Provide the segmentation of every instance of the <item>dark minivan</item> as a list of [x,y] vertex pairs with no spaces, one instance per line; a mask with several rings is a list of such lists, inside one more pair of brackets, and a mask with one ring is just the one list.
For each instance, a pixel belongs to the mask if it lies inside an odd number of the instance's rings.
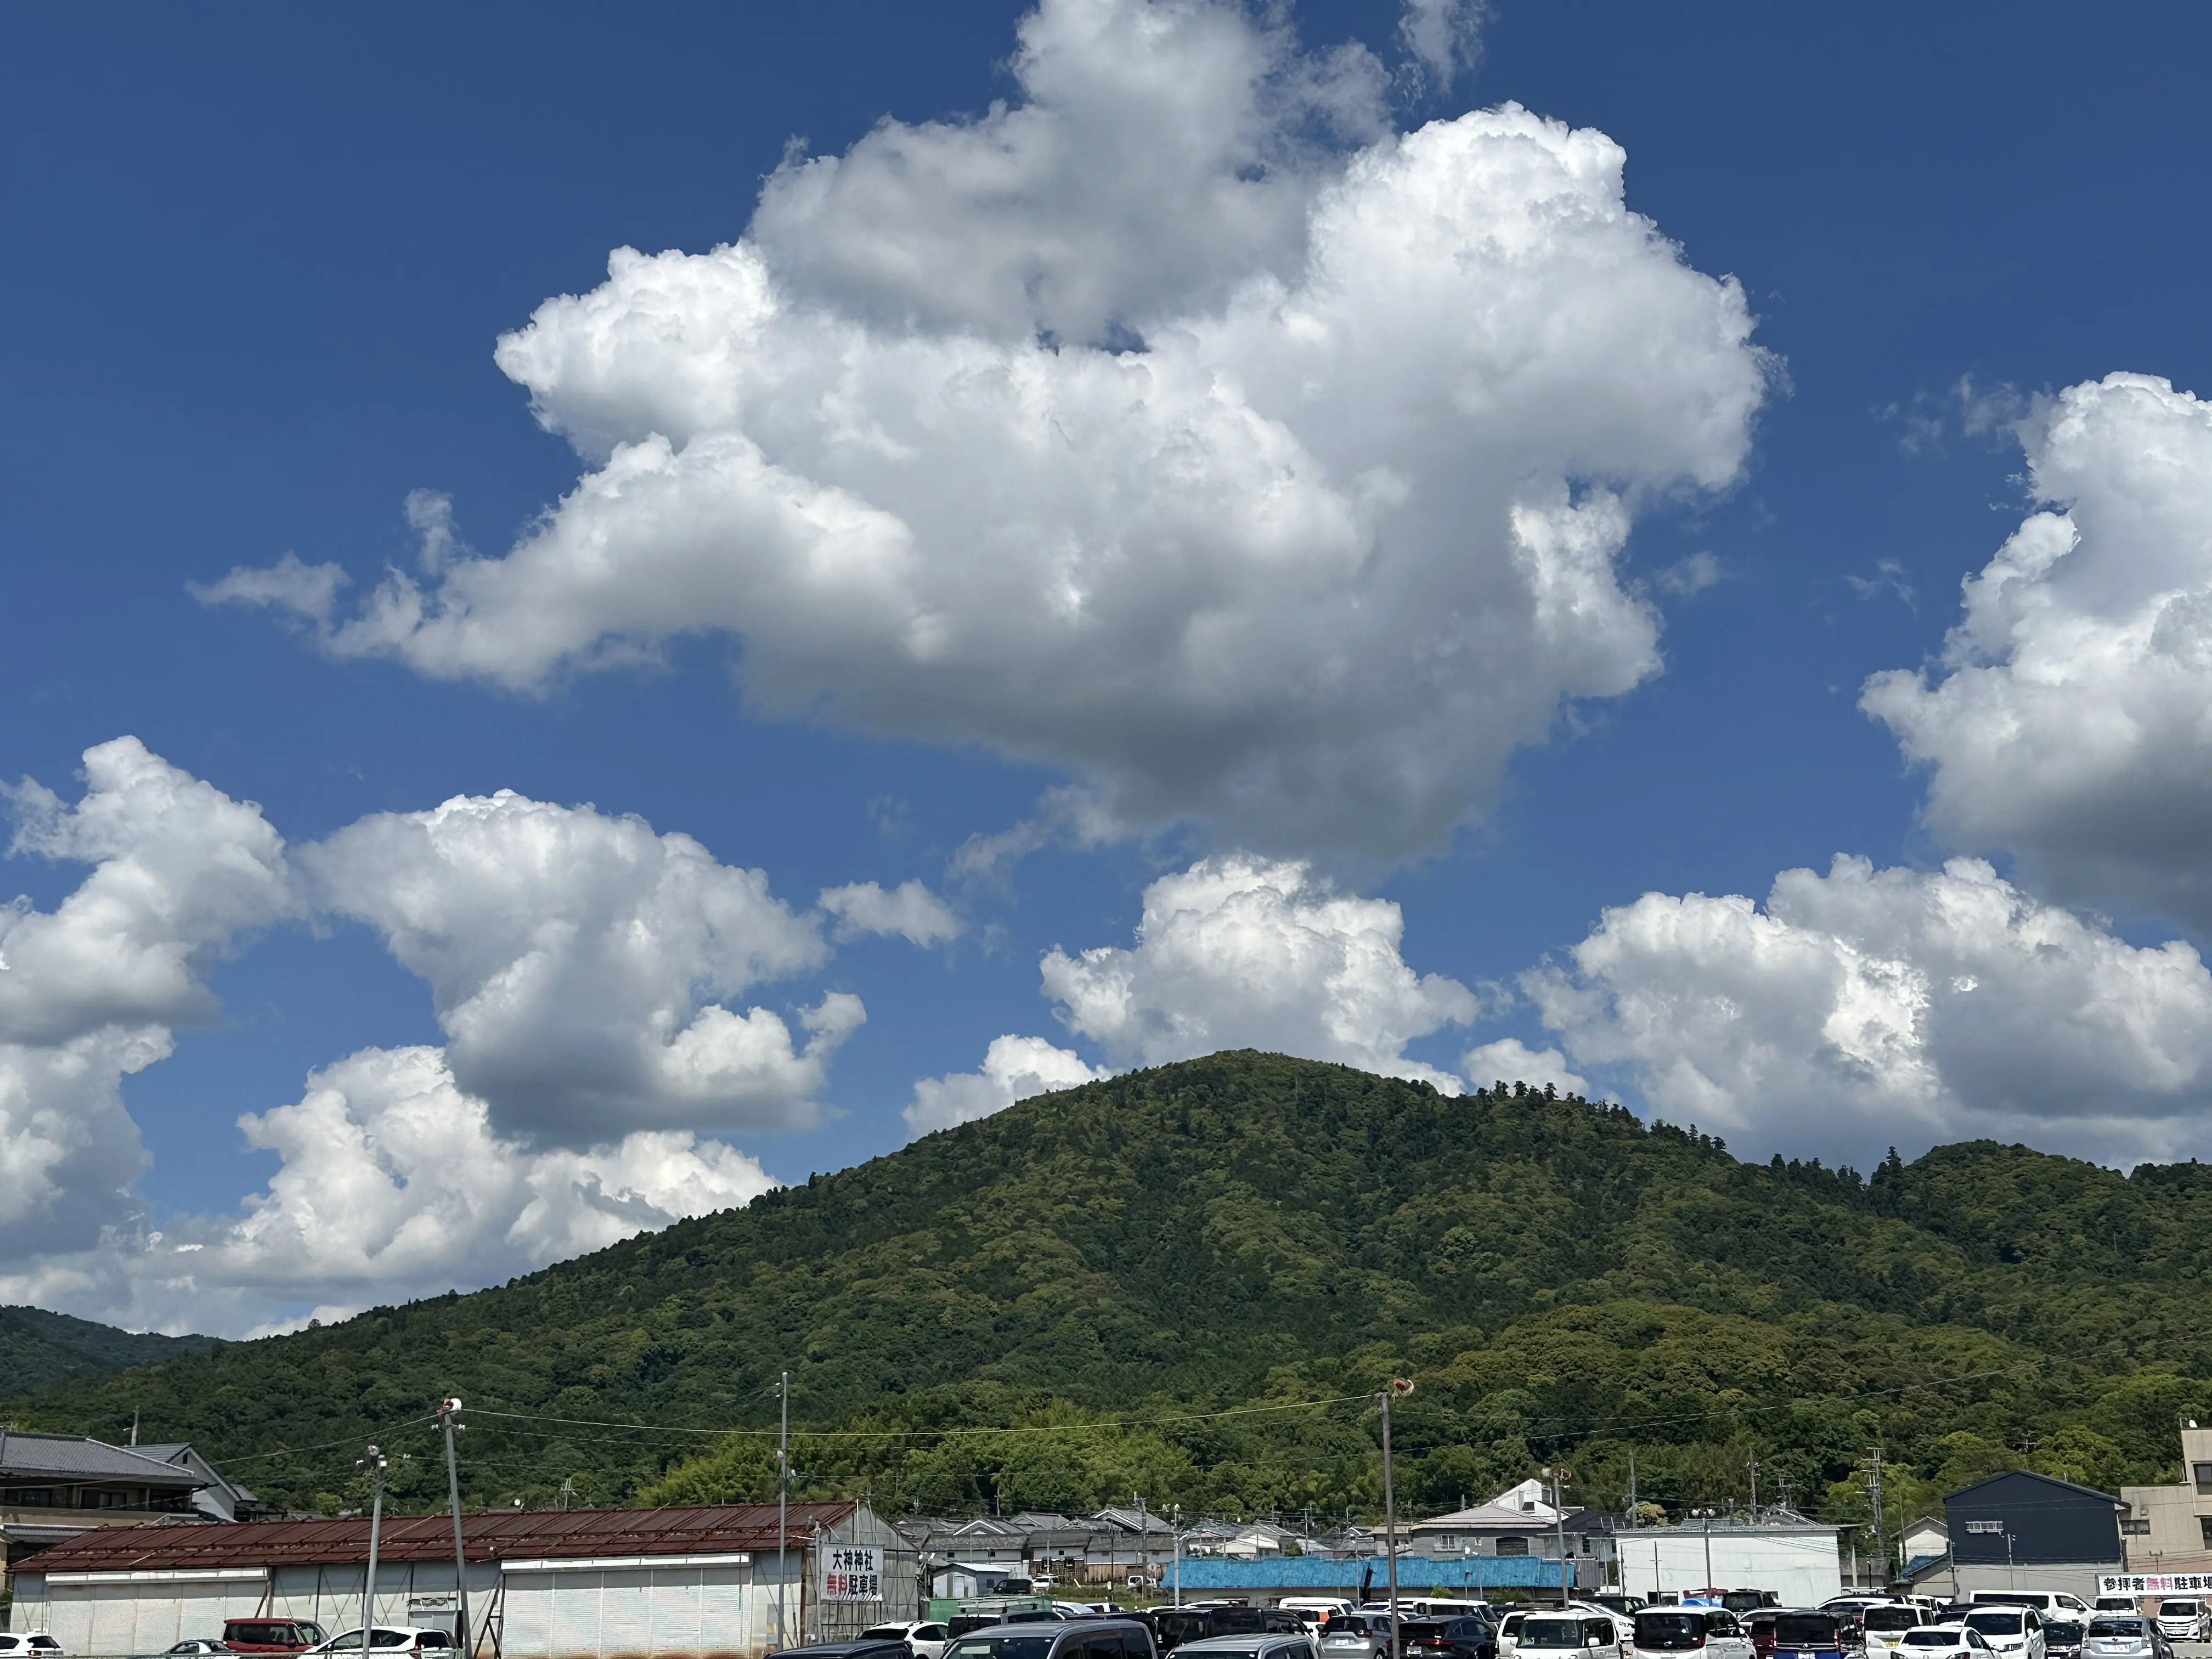
[[234,1652],[243,1654],[286,1654],[299,1653],[327,1639],[322,1626],[313,1620],[271,1617],[241,1617],[225,1620],[222,1640]]

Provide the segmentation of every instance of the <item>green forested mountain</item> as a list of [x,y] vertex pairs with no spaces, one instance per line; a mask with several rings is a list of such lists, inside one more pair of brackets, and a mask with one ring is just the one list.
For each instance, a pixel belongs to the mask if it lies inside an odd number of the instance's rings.
[[1742,1164],[1718,1140],[1603,1105],[1514,1091],[1458,1097],[1343,1068],[1246,1052],[1163,1067],[1033,1100],[854,1169],[481,1292],[374,1310],[343,1324],[212,1351],[15,1399],[17,1422],[115,1435],[140,1411],[148,1438],[190,1438],[266,1497],[301,1507],[350,1503],[362,1442],[418,1454],[395,1470],[400,1504],[430,1507],[443,1491],[425,1413],[447,1391],[468,1401],[463,1481],[478,1502],[550,1499],[566,1480],[583,1502],[723,1498],[769,1490],[764,1439],[669,1430],[772,1429],[777,1373],[788,1369],[801,1489],[867,1495],[889,1511],[1146,1502],[1194,1512],[1375,1510],[1374,1412],[1362,1395],[1396,1373],[1419,1384],[1395,1415],[1400,1489],[1412,1509],[1457,1504],[1564,1459],[1582,1502],[1617,1504],[1634,1453],[1642,1495],[1668,1506],[1739,1498],[1755,1455],[1762,1488],[1843,1521],[1867,1518],[1855,1471],[1869,1447],[1884,1451],[1892,1522],[1948,1485],[2021,1462],[2100,1486],[2173,1470],[2177,1413],[2212,1409],[2212,1168],[2193,1164],[2116,1173],[2022,1148],[1971,1143],[1861,1175],[1808,1164]]
[[15,1393],[90,1375],[108,1372],[181,1354],[205,1351],[210,1339],[137,1334],[29,1306],[0,1306],[0,1392]]

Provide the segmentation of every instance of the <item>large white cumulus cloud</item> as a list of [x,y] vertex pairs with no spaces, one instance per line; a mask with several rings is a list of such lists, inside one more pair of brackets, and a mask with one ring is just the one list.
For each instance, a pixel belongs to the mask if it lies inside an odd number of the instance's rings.
[[2033,899],[1975,859],[1956,859],[1938,872],[1874,868],[1867,860],[1839,856],[1826,876],[1802,868],[1779,875],[1763,908],[1747,897],[1652,894],[1612,910],[1562,963],[1524,975],[1523,985],[1577,1065],[1622,1066],[1659,1113],[1726,1133],[1743,1151],[1833,1149],[1863,1158],[1890,1142],[1917,1151],[1937,1142],[1987,1135],[2122,1163],[2206,1151],[2204,1109],[2212,1103],[2212,975],[2187,944],[2139,949],[2065,909]]
[[124,737],[84,752],[85,793],[74,805],[28,780],[5,792],[18,824],[10,851],[92,866],[82,883],[49,913],[21,898],[0,908],[0,1257],[30,1250],[65,1250],[88,1243],[131,1211],[128,1189],[146,1167],[141,1137],[121,1098],[122,1079],[169,1055],[174,1026],[210,1020],[218,1011],[205,975],[244,936],[298,910],[282,839],[253,805],[236,801]]
[[497,357],[594,469],[503,557],[470,555],[430,509],[422,572],[392,578],[349,617],[333,616],[331,572],[244,573],[207,592],[309,613],[333,652],[398,656],[426,673],[535,686],[561,671],[637,659],[674,635],[720,630],[743,641],[738,673],[757,705],[874,732],[989,745],[1074,773],[1125,823],[1198,816],[1248,847],[1397,854],[1431,844],[1486,799],[1513,749],[1546,736],[1565,699],[1620,694],[1657,670],[1657,618],[1615,569],[1638,510],[1664,493],[1724,487],[1739,475],[1765,376],[1740,289],[1702,275],[1624,201],[1620,147],[1510,105],[1400,135],[1385,131],[1377,68],[1358,51],[1318,58],[1226,0],[1046,0],[1022,25],[1017,101],[969,123],[881,125],[842,156],[789,162],[770,179],[748,235],[705,254],[616,252],[599,289],[547,302]]
[[989,1044],[980,1071],[918,1080],[903,1116],[910,1129],[918,1135],[985,1117],[1032,1096],[1072,1087],[1110,1076],[1109,1070],[1090,1066],[1079,1054],[1036,1037],[1003,1034]]
[[489,1283],[702,1212],[745,1203],[775,1185],[752,1158],[683,1131],[638,1131],[586,1150],[534,1147],[496,1133],[484,1103],[458,1088],[439,1048],[366,1049],[309,1076],[301,1100],[240,1119],[247,1144],[277,1153],[282,1164],[264,1190],[248,1194],[236,1213],[184,1217],[164,1230],[115,1229],[97,1249],[44,1255],[0,1274],[0,1295],[78,1307],[137,1326],[248,1334],[301,1322],[274,1317],[275,1310],[307,1304],[325,1318],[343,1317],[363,1307]]
[[2212,923],[2212,405],[2148,375],[2117,374],[2069,388],[2033,411],[2021,427],[2033,495],[2049,506],[2028,518],[1983,570],[1966,582],[1964,611],[1934,677],[1901,671],[1877,675],[1866,685],[1863,707],[1894,730],[1908,757],[1928,769],[1927,823],[1961,849],[2006,848],[2062,898],[2154,910],[2202,927]]
[[720,1004],[757,982],[819,967],[829,953],[817,926],[774,897],[763,872],[722,866],[691,836],[657,833],[640,819],[542,803],[506,791],[489,797],[458,797],[427,811],[368,817],[302,854],[327,905],[378,927],[401,963],[429,982],[459,1086],[489,1103],[499,1128],[583,1146],[633,1128],[792,1124],[811,1121],[828,1056],[865,1016],[858,998],[834,992],[800,1017],[810,1035],[802,1043],[782,1017],[764,1006],[737,1013]]
[[1403,1054],[1407,1043],[1477,1012],[1474,994],[1449,977],[1416,975],[1401,954],[1404,918],[1395,902],[1340,895],[1305,865],[1236,855],[1210,859],[1148,886],[1133,947],[1101,946],[1073,956],[1055,948],[1042,963],[1042,985],[1069,1030],[1096,1042],[1117,1064],[1158,1064],[1231,1048],[1257,1048],[1425,1080],[1456,1092],[1456,1079]]

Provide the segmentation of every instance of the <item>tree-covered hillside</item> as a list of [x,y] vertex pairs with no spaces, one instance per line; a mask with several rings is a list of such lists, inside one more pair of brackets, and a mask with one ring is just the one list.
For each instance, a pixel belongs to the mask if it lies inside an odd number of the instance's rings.
[[[2014,1146],[1960,1145],[1862,1176],[1813,1164],[1741,1164],[1717,1140],[1602,1105],[1509,1091],[1458,1097],[1336,1066],[1243,1052],[1139,1073],[1032,1101],[848,1170],[478,1293],[373,1310],[341,1325],[216,1350],[16,1401],[16,1420],[114,1435],[139,1411],[149,1438],[191,1438],[267,1496],[302,1507],[349,1502],[361,1442],[428,1453],[428,1404],[450,1390],[469,1402],[463,1479],[477,1501],[550,1500],[567,1480],[584,1502],[738,1497],[769,1489],[766,1441],[669,1429],[773,1428],[778,1372],[789,1370],[802,1488],[867,1494],[886,1510],[1092,1504],[1134,1494],[1190,1512],[1376,1507],[1373,1411],[1359,1396],[1399,1373],[1419,1385],[1395,1415],[1401,1488],[1412,1509],[1456,1504],[1564,1457],[1583,1502],[1619,1502],[1634,1451],[1642,1494],[1668,1505],[1739,1498],[1755,1455],[1762,1488],[1848,1521],[1866,1518],[1855,1472],[1869,1447],[1883,1449],[1893,1522],[1946,1486],[2020,1461],[2098,1486],[2172,1469],[2176,1413],[2212,1405],[2205,1274],[2212,1261],[2212,1170],[2195,1164],[2118,1174]],[[401,1504],[434,1504],[442,1474],[427,1455],[395,1471]]]
[[0,1392],[12,1393],[155,1361],[179,1354],[203,1352],[210,1345],[210,1338],[138,1334],[28,1306],[0,1306]]

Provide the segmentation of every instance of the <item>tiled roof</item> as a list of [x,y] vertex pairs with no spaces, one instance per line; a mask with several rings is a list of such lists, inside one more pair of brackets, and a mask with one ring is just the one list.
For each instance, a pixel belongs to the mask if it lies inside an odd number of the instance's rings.
[[78,1436],[0,1431],[0,1478],[13,1481],[48,1479],[71,1480],[115,1480],[193,1490],[205,1483],[193,1473],[148,1455]]
[[[464,1516],[465,1550],[471,1560],[556,1559],[774,1551],[777,1540],[777,1508],[773,1503],[641,1510],[500,1511]],[[44,1551],[24,1570],[39,1571],[137,1571],[228,1565],[338,1565],[366,1561],[369,1524],[366,1516],[330,1520],[243,1522],[184,1528],[111,1527],[88,1532]],[[380,1534],[380,1556],[389,1562],[450,1559],[453,1553],[452,1520],[441,1515],[385,1518]],[[792,1504],[788,1510],[787,1538],[795,1547],[815,1528],[842,1523],[859,1508],[846,1502]]]

